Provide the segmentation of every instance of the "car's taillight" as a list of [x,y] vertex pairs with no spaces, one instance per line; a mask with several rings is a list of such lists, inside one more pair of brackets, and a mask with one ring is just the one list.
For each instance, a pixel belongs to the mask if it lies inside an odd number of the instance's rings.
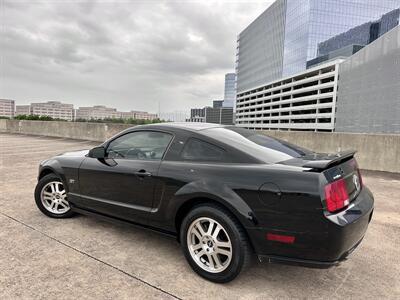
[[335,181],[325,186],[325,197],[326,201],[327,209],[330,212],[334,212],[339,210],[349,205],[349,196],[347,191],[346,184],[344,179],[340,179],[340,180]]
[[354,159],[350,161],[350,163],[357,172],[358,178],[359,178],[360,188],[362,188],[363,184],[361,173],[359,166],[357,162],[354,157]]
[[363,186],[363,182],[360,169],[359,169],[357,165],[357,170],[360,186],[361,189]]

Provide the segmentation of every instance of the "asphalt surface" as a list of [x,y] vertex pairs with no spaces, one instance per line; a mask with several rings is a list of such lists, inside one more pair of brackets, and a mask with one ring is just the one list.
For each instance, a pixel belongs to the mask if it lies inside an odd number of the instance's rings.
[[81,216],[63,220],[55,220],[42,215],[35,205],[33,195],[37,174],[37,168],[40,161],[61,152],[90,148],[94,143],[65,139],[4,134],[0,134],[0,299],[77,299],[171,299],[175,298],[186,299],[279,299],[306,298],[337,299],[341,298],[364,299],[400,299],[400,177],[365,174],[364,181],[374,193],[376,200],[374,216],[364,240],[348,260],[337,267],[324,270],[255,262],[251,268],[232,282],[224,285],[211,283],[197,276],[186,263],[177,242],[154,233],[132,227],[112,224],[89,217]]

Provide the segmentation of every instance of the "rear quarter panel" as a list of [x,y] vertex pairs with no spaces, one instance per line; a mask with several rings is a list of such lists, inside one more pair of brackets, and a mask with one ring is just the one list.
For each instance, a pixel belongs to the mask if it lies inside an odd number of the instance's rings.
[[[297,221],[301,223],[305,216],[310,220],[310,224],[314,222],[316,227],[321,216],[321,205],[318,174],[302,172],[302,168],[287,166],[256,164],[239,164],[221,163],[217,164],[168,161],[163,161],[160,167],[158,175],[163,183],[156,187],[154,204],[155,212],[151,217],[151,223],[161,227],[168,226],[170,230],[174,230],[174,219],[179,207],[187,201],[198,198],[207,198],[222,204],[232,211],[246,228],[259,227],[271,227],[284,230],[293,229]],[[295,227],[301,230],[307,230],[304,228]]]

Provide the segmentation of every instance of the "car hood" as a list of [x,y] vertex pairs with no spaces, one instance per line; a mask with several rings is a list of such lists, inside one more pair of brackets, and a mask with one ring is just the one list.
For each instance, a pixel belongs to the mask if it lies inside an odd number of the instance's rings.
[[88,154],[89,150],[87,149],[85,150],[81,150],[69,152],[62,153],[56,156],[61,157],[83,157]]

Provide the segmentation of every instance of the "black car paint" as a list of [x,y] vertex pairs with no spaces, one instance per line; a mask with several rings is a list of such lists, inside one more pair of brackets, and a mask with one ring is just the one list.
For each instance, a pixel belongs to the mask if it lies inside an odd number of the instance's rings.
[[[208,137],[199,130],[192,130],[179,127],[159,125],[135,127],[124,131],[102,144],[106,149],[110,141],[126,133],[141,130],[161,131],[173,134],[173,138],[161,161],[112,159],[97,159],[88,157],[86,151],[63,154],[46,161],[40,165],[39,176],[51,171],[59,175],[67,188],[69,200],[73,209],[142,225],[178,237],[180,211],[199,201],[212,201],[224,206],[233,213],[246,230],[254,250],[258,255],[267,257],[275,261],[302,261],[323,265],[331,265],[342,259],[364,237],[373,209],[373,196],[365,185],[358,195],[354,195],[352,203],[344,210],[335,214],[328,213],[324,208],[323,186],[331,180],[332,170],[322,172],[303,167],[306,162],[303,158],[295,158],[289,163],[266,164],[229,145]],[[197,138],[221,147],[227,152],[226,161],[216,163],[183,161],[179,156],[188,138]],[[296,236],[295,244],[287,244],[274,241],[267,241],[265,237],[267,232]],[[349,168],[349,160],[345,161],[332,168]],[[141,170],[149,171],[152,176],[140,176],[135,173]],[[327,156],[315,155],[320,159]]]

